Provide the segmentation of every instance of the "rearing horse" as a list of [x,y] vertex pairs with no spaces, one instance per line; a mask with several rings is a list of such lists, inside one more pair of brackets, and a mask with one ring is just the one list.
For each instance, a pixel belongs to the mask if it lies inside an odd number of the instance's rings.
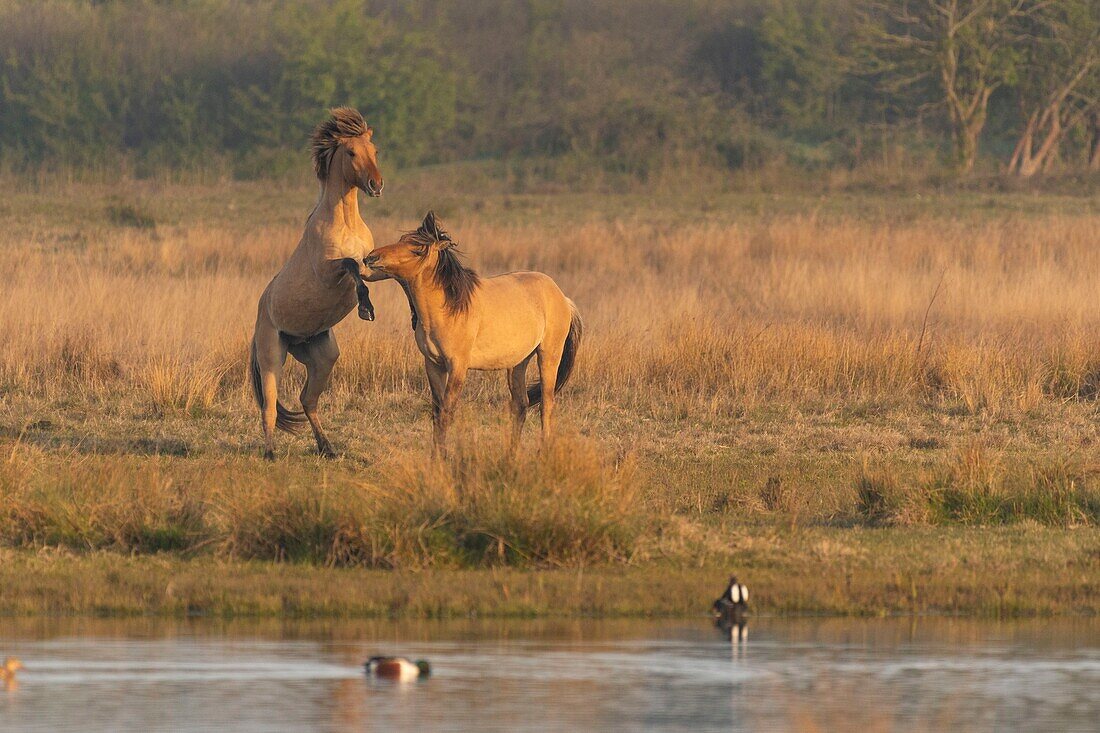
[[[266,458],[274,459],[274,428],[297,434],[308,419],[320,454],[329,458],[336,455],[323,430],[317,410],[319,396],[327,387],[339,350],[330,329],[346,317],[358,302],[360,318],[373,321],[374,315],[360,263],[374,247],[373,238],[358,209],[357,189],[372,197],[380,196],[384,185],[372,139],[373,132],[357,110],[338,107],[311,135],[312,161],[322,188],[319,200],[307,221],[303,235],[294,253],[264,291],[259,302],[250,362],[251,382],[262,416]],[[290,411],[278,401],[279,380],[288,352],[306,367],[307,378],[300,396],[303,412]]]

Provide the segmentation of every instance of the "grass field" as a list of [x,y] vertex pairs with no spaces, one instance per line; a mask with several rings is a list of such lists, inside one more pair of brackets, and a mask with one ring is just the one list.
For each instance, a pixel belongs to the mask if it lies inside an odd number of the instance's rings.
[[[296,243],[315,194],[309,187],[252,183],[69,183],[0,179],[0,266],[8,273],[0,305],[0,548],[0,612],[72,611],[278,613],[295,594],[317,600],[304,613],[493,613],[680,613],[706,606],[730,568],[745,571],[765,610],[855,612],[930,610],[1011,613],[1096,612],[1100,571],[1100,287],[1100,198],[1062,193],[971,191],[805,194],[744,193],[512,194],[456,186],[457,173],[388,181],[386,198],[362,206],[379,244],[388,243],[433,206],[479,272],[540,269],[556,279],[586,317],[586,334],[576,375],[558,405],[562,439],[540,455],[533,424],[516,465],[502,459],[506,412],[502,375],[475,375],[454,431],[459,456],[447,467],[430,464],[427,392],[401,291],[390,282],[371,288],[379,319],[370,325],[351,318],[336,330],[343,353],[321,408],[343,459],[329,463],[311,455],[312,439],[280,436],[278,463],[261,462],[258,417],[246,387],[245,358],[258,295]],[[500,591],[500,579],[533,590],[518,604]],[[290,366],[286,399],[296,395],[302,370]],[[428,578],[463,590],[440,600]],[[162,591],[176,577],[174,600]]]

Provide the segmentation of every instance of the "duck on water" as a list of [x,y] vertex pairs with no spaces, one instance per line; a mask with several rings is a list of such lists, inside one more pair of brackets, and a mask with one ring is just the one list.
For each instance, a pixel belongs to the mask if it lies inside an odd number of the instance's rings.
[[712,609],[716,617],[728,619],[735,622],[744,620],[747,609],[748,595],[747,587],[738,581],[735,576],[731,576],[726,589],[720,597],[716,599],[712,605]]
[[716,599],[712,605],[715,621],[715,626],[728,636],[731,642],[743,642],[747,640],[747,623],[746,616],[748,597],[748,591],[746,586],[738,581],[736,577],[731,576],[726,589],[720,597]]
[[392,680],[404,681],[428,677],[431,673],[430,664],[425,660],[416,660],[415,662],[403,657],[388,657],[376,656],[369,659],[364,665],[367,675]]
[[24,667],[22,663],[18,658],[12,657],[6,657],[0,669],[0,681],[5,686],[16,684],[16,673]]

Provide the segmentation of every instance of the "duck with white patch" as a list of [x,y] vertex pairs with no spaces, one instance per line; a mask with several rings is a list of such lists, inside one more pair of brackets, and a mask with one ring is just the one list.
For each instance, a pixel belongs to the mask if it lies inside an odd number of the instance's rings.
[[747,587],[738,581],[735,576],[731,576],[727,588],[723,593],[712,605],[712,609],[716,617],[736,623],[744,620],[747,611],[748,595]]
[[431,673],[430,664],[425,660],[416,660],[415,662],[403,657],[388,657],[376,656],[369,659],[364,665],[367,675],[390,680],[406,681],[428,677]]

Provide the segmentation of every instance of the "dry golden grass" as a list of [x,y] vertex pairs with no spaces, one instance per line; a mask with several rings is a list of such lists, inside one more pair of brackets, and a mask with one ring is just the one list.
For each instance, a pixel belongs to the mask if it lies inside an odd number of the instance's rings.
[[[582,307],[590,333],[578,381],[586,399],[611,399],[620,406],[661,411],[719,414],[775,403],[866,401],[945,407],[994,415],[1027,411],[1048,402],[1091,399],[1100,386],[1100,299],[1093,274],[1100,271],[1100,249],[1094,247],[1100,216],[1048,216],[998,222],[927,220],[885,224],[794,215],[727,224],[657,225],[632,217],[610,222],[506,224],[458,215],[447,221],[482,273],[534,267],[552,274]],[[0,381],[7,389],[53,396],[76,390],[93,396],[137,388],[158,408],[192,410],[226,399],[245,407],[238,362],[250,335],[257,295],[297,241],[298,227],[215,228],[201,224],[154,228],[98,227],[64,243],[64,234],[46,229],[33,241],[0,242],[0,264],[9,277],[0,309],[0,332],[12,348],[0,355]],[[419,362],[407,333],[407,309],[391,282],[374,286],[381,321],[367,325],[350,320],[338,329],[344,355],[335,377],[334,398],[405,390],[420,384]],[[380,242],[409,222],[372,220]]]

